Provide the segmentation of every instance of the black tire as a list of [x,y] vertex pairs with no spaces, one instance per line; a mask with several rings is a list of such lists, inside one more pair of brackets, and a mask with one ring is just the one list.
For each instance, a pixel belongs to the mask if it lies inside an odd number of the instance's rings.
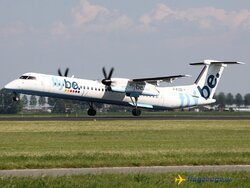
[[132,115],[135,116],[140,116],[141,114],[141,110],[139,109],[133,109],[132,111]]
[[95,116],[96,114],[96,110],[91,108],[90,109],[89,108],[87,112],[89,116]]
[[15,96],[11,99],[13,99],[13,101],[18,102],[19,100],[19,98]]

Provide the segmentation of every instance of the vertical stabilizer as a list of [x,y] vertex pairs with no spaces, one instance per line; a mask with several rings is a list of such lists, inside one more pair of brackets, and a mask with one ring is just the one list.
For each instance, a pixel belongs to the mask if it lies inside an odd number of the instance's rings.
[[195,83],[200,95],[201,96],[207,100],[208,99],[212,99],[213,97],[218,84],[223,72],[224,68],[229,64],[244,64],[240,62],[226,61],[208,60],[204,60],[204,62],[196,63],[192,63],[189,65],[204,65],[204,66],[201,72],[195,82]]

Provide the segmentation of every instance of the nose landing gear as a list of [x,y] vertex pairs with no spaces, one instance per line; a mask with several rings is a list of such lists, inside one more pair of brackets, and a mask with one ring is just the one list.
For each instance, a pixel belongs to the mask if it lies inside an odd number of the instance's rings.
[[96,110],[92,108],[89,108],[87,112],[89,116],[95,116],[96,114]]
[[92,101],[91,103],[89,103],[90,108],[88,109],[87,114],[90,116],[95,116],[96,115],[96,111],[93,106],[93,105]]
[[13,95],[12,99],[14,99],[12,100],[16,102],[20,101],[20,99],[17,93],[14,92]]

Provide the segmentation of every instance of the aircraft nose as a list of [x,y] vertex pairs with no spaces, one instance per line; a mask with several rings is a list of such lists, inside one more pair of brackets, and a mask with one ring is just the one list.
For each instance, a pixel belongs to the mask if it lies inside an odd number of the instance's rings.
[[13,82],[10,82],[4,86],[4,89],[9,90],[13,90],[17,89],[17,87],[15,81],[11,81]]

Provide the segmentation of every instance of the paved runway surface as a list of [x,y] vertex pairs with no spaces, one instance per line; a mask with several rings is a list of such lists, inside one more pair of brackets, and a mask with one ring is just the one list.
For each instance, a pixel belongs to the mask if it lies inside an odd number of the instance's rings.
[[250,116],[216,116],[202,115],[204,116],[199,115],[195,116],[186,115],[179,115],[177,116],[173,115],[170,115],[166,116],[142,116],[138,117],[128,116],[99,116],[91,117],[87,116],[77,117],[25,117],[19,116],[21,117],[0,117],[0,121],[91,121],[91,120],[95,121],[100,120],[104,121],[113,120],[250,120]]
[[69,168],[47,169],[31,169],[9,170],[0,170],[0,177],[31,177],[52,176],[68,176],[73,175],[96,174],[106,174],[129,173],[157,173],[180,172],[234,172],[241,171],[250,172],[250,165],[212,165],[210,166],[163,166],[141,167],[112,167],[90,168]]

